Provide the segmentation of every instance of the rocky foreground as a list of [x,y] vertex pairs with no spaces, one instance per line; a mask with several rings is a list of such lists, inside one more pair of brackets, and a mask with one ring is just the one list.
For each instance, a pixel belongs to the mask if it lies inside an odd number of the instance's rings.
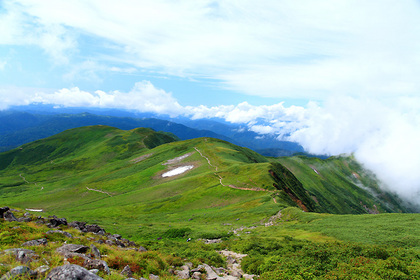
[[[10,246],[16,244],[15,240],[7,239],[9,246],[2,246],[3,250],[0,253],[0,266],[2,274],[0,280],[13,279],[48,279],[52,280],[71,279],[87,280],[106,279],[123,279],[127,280],[140,279],[227,279],[231,280],[242,279],[253,279],[254,275],[243,274],[240,264],[241,260],[245,255],[223,250],[219,252],[226,260],[226,267],[213,267],[204,263],[195,267],[191,262],[186,262],[180,266],[178,261],[167,267],[160,263],[159,256],[134,242],[124,238],[118,234],[110,234],[98,225],[91,225],[77,221],[69,222],[64,218],[53,216],[46,218],[34,215],[28,212],[13,210],[8,207],[0,207],[0,223],[11,223],[2,225],[2,235],[8,235],[12,236],[17,232],[23,232],[18,238],[30,239],[20,244],[18,248]],[[158,269],[146,265],[147,261],[157,263]]]

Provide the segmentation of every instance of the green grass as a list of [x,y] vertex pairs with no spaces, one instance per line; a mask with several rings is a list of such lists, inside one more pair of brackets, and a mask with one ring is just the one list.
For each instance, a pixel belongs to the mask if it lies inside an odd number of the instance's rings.
[[[297,206],[296,199],[301,201],[310,210],[333,213],[365,213],[376,206],[379,212],[401,212],[408,211],[393,196],[379,190],[375,180],[351,158],[332,158],[327,160],[299,157],[273,159],[264,157],[250,150],[217,139],[201,138],[185,141],[179,141],[170,135],[143,128],[125,131],[105,126],[93,126],[68,130],[52,137],[30,143],[0,155],[0,199],[4,205],[25,208],[43,208],[46,216],[54,214],[73,220],[81,220],[99,224],[135,240],[156,239],[172,227],[192,229],[190,235],[198,238],[202,232],[211,235],[223,235],[231,229],[222,224],[230,224],[234,227],[255,225],[289,206]],[[165,178],[161,176],[164,172],[181,165],[195,165],[194,169],[177,176]],[[191,156],[171,165],[163,165],[167,161],[186,154]],[[276,177],[271,176],[268,170],[275,170]],[[289,193],[284,191],[283,185],[290,189]],[[373,194],[380,194],[384,201]],[[225,186],[220,185],[220,177]],[[355,184],[363,184],[363,189]],[[88,189],[106,192],[102,193]]]

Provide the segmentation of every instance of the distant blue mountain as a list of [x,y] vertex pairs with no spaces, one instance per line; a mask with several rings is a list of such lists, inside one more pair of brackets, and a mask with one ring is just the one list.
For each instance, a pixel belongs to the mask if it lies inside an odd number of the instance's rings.
[[47,105],[30,105],[16,107],[0,112],[0,151],[5,151],[29,142],[54,135],[67,129],[90,125],[107,125],[127,130],[139,127],[147,127],[155,130],[172,133],[182,140],[204,137],[211,137],[216,138],[249,148],[267,156],[287,156],[297,153],[303,153],[304,149],[297,143],[277,140],[273,135],[261,135],[243,128],[243,127],[220,120],[207,119],[193,120],[185,118],[170,118],[169,116],[112,109],[86,108],[57,108]]

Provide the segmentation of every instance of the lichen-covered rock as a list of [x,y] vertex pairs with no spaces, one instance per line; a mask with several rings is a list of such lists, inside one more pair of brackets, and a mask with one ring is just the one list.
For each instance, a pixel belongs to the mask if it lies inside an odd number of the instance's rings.
[[65,265],[57,267],[51,270],[51,272],[47,275],[46,280],[97,280],[104,279],[82,267],[77,265],[73,265],[69,264],[70,265]]

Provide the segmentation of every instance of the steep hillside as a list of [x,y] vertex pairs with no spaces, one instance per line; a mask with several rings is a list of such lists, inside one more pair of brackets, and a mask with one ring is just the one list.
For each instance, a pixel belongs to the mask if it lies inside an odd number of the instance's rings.
[[127,131],[105,126],[91,126],[72,129],[48,138],[30,143],[13,150],[0,154],[0,198],[3,203],[15,207],[41,209],[47,214],[52,213],[72,219],[102,224],[111,230],[117,229],[129,238],[157,238],[174,225],[179,228],[188,228],[194,237],[223,236],[232,228],[257,224],[289,206],[299,207],[305,211],[337,213],[402,212],[410,210],[403,207],[392,195],[381,192],[367,174],[349,158],[338,158],[329,160],[311,159],[302,157],[273,159],[264,157],[252,151],[221,140],[210,138],[200,138],[178,142],[174,136],[142,128]]

